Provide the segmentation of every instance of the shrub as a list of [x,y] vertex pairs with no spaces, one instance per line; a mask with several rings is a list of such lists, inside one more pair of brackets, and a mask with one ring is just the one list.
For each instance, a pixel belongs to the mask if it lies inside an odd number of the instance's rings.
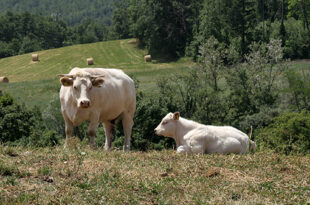
[[35,123],[34,114],[29,110],[27,110],[25,106],[16,104],[11,96],[7,94],[2,95],[4,96],[0,96],[0,141],[3,142],[14,141],[19,139],[23,137],[27,137],[31,134],[31,130],[33,127]]
[[65,136],[65,124],[61,111],[61,105],[60,101],[59,96],[60,95],[56,94],[52,97],[52,99],[48,104],[46,107],[47,108],[43,110],[42,117],[48,129],[53,130],[59,135]]
[[158,136],[154,133],[154,130],[159,123],[160,123],[162,119],[168,112],[167,107],[167,102],[162,98],[157,98],[145,97],[139,96],[137,102],[137,107],[134,119],[135,124],[133,128],[132,148],[135,149],[145,151],[149,149],[155,149],[159,150],[165,148],[172,148],[174,141],[170,138]]
[[263,43],[261,44],[254,43],[250,46],[250,50],[249,54],[245,56],[246,61],[241,64],[233,66],[229,69],[226,76],[226,80],[229,90],[230,88],[228,101],[229,107],[229,115],[230,121],[236,124],[241,121],[243,121],[246,116],[254,115],[261,112],[260,110],[266,107],[271,107],[276,105],[279,96],[281,84],[281,75],[288,67],[285,60],[283,58],[283,48],[280,40],[271,39],[268,44]]
[[256,140],[259,145],[263,148],[268,148],[273,149],[277,152],[288,154],[293,154],[297,153],[304,154],[310,153],[310,115],[309,111],[303,111],[299,113],[289,112],[281,115],[273,119],[270,125],[262,129],[260,133],[256,136]]
[[8,94],[3,94],[5,95],[0,96],[0,140],[2,143],[14,145],[33,146],[39,146],[43,147],[48,146],[53,146],[59,144],[61,138],[59,134],[53,129],[49,129],[42,117],[42,113],[38,107],[35,107],[31,110],[27,109],[24,105],[20,105],[16,103],[12,97]]

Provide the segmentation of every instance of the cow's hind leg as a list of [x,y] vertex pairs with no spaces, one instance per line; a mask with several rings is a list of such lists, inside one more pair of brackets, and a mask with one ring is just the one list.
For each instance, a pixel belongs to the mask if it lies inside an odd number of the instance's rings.
[[123,117],[122,121],[123,127],[125,138],[123,149],[125,151],[130,150],[130,142],[132,130],[132,128],[134,124],[133,120],[133,116],[129,113],[127,113],[123,115]]
[[178,147],[176,152],[177,154],[184,153],[190,153],[191,152],[189,147],[185,145],[182,145]]
[[112,140],[115,127],[116,126],[112,123],[110,122],[106,122],[104,123],[105,135],[105,144],[104,149],[107,151],[111,150],[112,144]]

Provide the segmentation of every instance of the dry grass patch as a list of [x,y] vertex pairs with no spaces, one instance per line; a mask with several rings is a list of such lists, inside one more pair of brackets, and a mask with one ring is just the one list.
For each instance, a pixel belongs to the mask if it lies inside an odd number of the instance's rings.
[[[61,147],[38,149],[30,149],[1,147],[2,150],[14,149],[10,151],[0,151],[0,158],[4,164],[11,165],[15,164],[20,173],[29,173],[22,175],[0,176],[0,201],[7,203],[45,204],[49,203],[62,204],[90,204],[207,204],[281,204],[285,203],[302,204],[309,203],[310,195],[310,161],[309,156],[285,156],[272,153],[260,153],[241,155],[176,155],[175,151],[125,152],[119,151],[105,152],[101,149],[93,150],[81,144],[77,144],[69,150],[65,150]],[[18,156],[9,156],[13,153]]]

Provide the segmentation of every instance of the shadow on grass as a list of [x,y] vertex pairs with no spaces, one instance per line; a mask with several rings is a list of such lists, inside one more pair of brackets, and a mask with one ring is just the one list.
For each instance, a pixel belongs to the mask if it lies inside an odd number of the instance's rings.
[[130,44],[134,45],[136,49],[146,50],[146,53],[143,55],[148,55],[150,54],[152,56],[152,60],[151,62],[155,64],[160,63],[169,63],[178,61],[180,58],[179,56],[168,54],[163,54],[160,52],[152,53],[154,52],[149,53],[147,50],[144,44],[143,44],[138,40],[140,39],[128,39],[127,43]]

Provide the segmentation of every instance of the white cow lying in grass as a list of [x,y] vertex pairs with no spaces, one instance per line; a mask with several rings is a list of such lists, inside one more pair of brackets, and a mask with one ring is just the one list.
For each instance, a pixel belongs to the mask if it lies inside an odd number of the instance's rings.
[[170,137],[176,140],[177,147],[177,153],[184,153],[182,152],[191,153],[244,153],[248,151],[249,141],[251,145],[251,149],[253,152],[256,146],[254,142],[244,133],[237,129],[230,126],[217,126],[205,125],[180,117],[180,112],[175,113],[169,113],[164,117],[159,125],[155,129],[155,134]]

